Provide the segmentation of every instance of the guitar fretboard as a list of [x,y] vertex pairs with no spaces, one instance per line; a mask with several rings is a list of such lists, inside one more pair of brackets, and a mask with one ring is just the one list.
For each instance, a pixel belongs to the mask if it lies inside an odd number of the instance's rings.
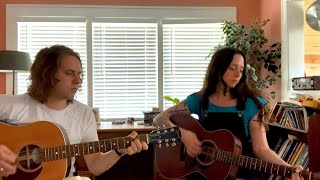
[[[210,158],[219,161],[229,164],[254,170],[271,174],[279,175],[285,177],[291,178],[292,173],[295,171],[295,168],[276,164],[262,160],[250,157],[235,154],[231,152],[213,148],[208,148],[206,152],[204,153],[210,154]],[[305,171],[301,171],[303,172],[300,172],[301,176],[305,179],[311,179],[313,173]]]
[[[121,138],[116,138],[105,140],[96,141],[84,143],[82,143],[70,145],[59,146],[47,148],[43,148],[39,150],[40,155],[44,161],[50,161],[67,158],[80,156],[88,154],[92,154],[100,152],[105,152],[116,149],[125,148],[130,146],[132,141],[130,137],[123,137]],[[148,135],[146,134],[142,134],[137,137],[138,139],[147,143],[148,143]]]

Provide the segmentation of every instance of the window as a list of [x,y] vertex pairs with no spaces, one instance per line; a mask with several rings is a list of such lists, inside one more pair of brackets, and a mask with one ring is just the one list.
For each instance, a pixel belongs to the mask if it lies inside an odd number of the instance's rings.
[[[83,22],[18,22],[18,50],[22,51],[29,52],[32,60],[34,60],[37,52],[41,49],[45,47],[49,47],[55,44],[59,44],[67,46],[72,48],[80,54],[81,59],[84,72],[83,82],[81,90],[76,95],[76,99],[83,103],[87,104],[87,92],[86,83],[87,85],[86,66],[87,62],[86,57],[86,24]],[[18,73],[18,94],[22,94],[26,92],[27,88],[30,83],[28,79],[30,73]]]
[[[136,118],[143,118],[143,112],[155,107],[163,109],[173,105],[165,101],[161,98],[166,95],[183,99],[192,92],[199,91],[202,85],[205,72],[211,58],[206,58],[212,48],[223,40],[223,35],[221,27],[221,20],[235,21],[236,14],[235,7],[203,8],[191,8],[123,7],[47,6],[37,6],[7,5],[7,32],[13,32],[7,36],[7,48],[30,52],[32,58],[41,48],[57,44],[62,44],[70,47],[77,51],[81,56],[85,74],[81,92],[76,95],[76,99],[92,107],[99,108],[101,119],[123,119],[129,116]],[[17,85],[19,94],[26,92],[27,84],[22,83],[29,75],[20,73]],[[18,36],[14,35],[14,31]]]
[[93,70],[93,107],[100,107],[100,116],[111,118],[119,118],[120,113],[122,117],[141,117],[142,113],[141,111],[146,110],[151,107],[156,107],[158,99],[157,90],[157,23],[93,23]]
[[[221,23],[197,23],[195,20],[195,23],[181,24],[164,24],[163,33],[163,68],[164,74],[163,87],[164,95],[166,95],[177,98],[181,100],[185,99],[188,94],[199,91],[202,86],[204,75],[210,59],[208,56],[211,49],[223,41],[223,33],[221,27]],[[165,108],[172,106],[172,102],[165,102],[164,105]]]

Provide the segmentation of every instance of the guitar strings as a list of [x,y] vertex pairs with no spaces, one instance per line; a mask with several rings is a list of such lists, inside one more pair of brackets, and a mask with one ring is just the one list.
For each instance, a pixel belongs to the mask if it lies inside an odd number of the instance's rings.
[[[250,162],[249,164],[251,169],[251,163],[254,161],[259,161],[261,167],[261,163],[265,163],[266,165],[266,169],[269,169],[272,173],[272,169],[276,168],[275,167],[279,167],[279,170],[278,170],[278,168],[275,169],[279,171],[284,172],[282,171],[287,170],[291,171],[290,175],[291,174],[296,171],[294,167],[284,166],[276,164],[262,160],[246,156],[234,154],[233,152],[221,150],[219,149],[201,145],[202,149],[207,151],[202,151],[201,154],[205,154],[207,156],[209,155],[210,157],[215,156],[213,157],[214,161],[216,159],[226,163],[230,162],[232,164],[240,164],[240,159],[242,158],[243,160],[246,159],[246,168],[247,166],[248,160],[250,160]],[[310,172],[305,171],[301,171],[300,174],[309,178]],[[256,169],[256,166],[254,166],[254,169]]]
[[[28,154],[26,150],[24,150],[19,152],[19,156],[27,156],[27,155],[31,156],[35,155],[36,156],[43,156],[43,158],[48,158],[46,159],[54,160],[72,157],[87,154],[99,152],[105,152],[109,150],[113,150],[114,148],[112,147],[121,148],[126,147],[127,142],[131,143],[132,139],[129,137],[118,137],[120,138],[115,138],[97,141],[68,145],[59,146],[43,148],[38,148],[37,152],[32,152],[35,150],[33,149],[30,150]],[[147,139],[147,134],[141,134],[136,137],[136,138],[141,140],[147,142],[148,138]],[[46,149],[47,151],[47,157],[45,154]],[[103,147],[100,146],[103,145]],[[82,151],[79,150],[81,149]],[[83,150],[86,149],[88,150]]]
[[[133,139],[132,139],[128,136],[126,137],[121,137],[97,141],[78,144],[60,146],[43,148],[39,148],[39,150],[35,152],[33,152],[34,149],[30,150],[29,156],[30,155],[44,155],[46,148],[49,154],[51,153],[57,154],[56,152],[60,153],[60,152],[64,151],[68,154],[71,154],[69,155],[64,155],[70,157],[76,156],[76,150],[78,149],[77,153],[81,154],[80,155],[84,154],[88,154],[92,153],[91,151],[93,150],[93,153],[96,153],[96,149],[99,152],[104,152],[115,149],[114,147],[118,148],[122,148],[126,147],[130,144]],[[138,139],[147,143],[150,143],[150,135],[153,133],[148,133],[150,134],[141,134],[136,137],[136,139]],[[27,151],[20,151],[18,156],[27,156]],[[87,150],[79,151],[79,148],[84,149],[89,149]],[[56,159],[56,155],[53,155],[55,159]],[[103,151],[101,151],[101,149],[106,149]],[[155,135],[159,136],[158,134]],[[121,142],[121,144],[118,143]],[[123,146],[122,144],[123,141]],[[103,146],[100,145],[102,144]],[[99,147],[98,149],[96,148]],[[59,154],[58,157],[59,159]]]
[[[207,151],[202,151],[202,154],[205,154],[207,157],[209,154],[210,158],[213,154],[214,158],[223,162],[226,161],[227,164],[231,159],[231,164],[239,164],[242,157],[242,160],[246,159],[246,168],[249,159],[251,163],[249,164],[251,169],[251,164],[254,160],[256,161],[255,165],[259,160],[260,164],[264,163],[266,164],[266,168],[270,169],[272,173],[272,168],[276,167],[274,166],[279,166],[279,171],[289,170],[294,173],[295,169],[296,168],[291,167],[278,165],[273,163],[258,159],[253,159],[255,158],[235,154],[232,152],[226,151],[211,147],[201,145],[202,149]],[[44,155],[45,148],[41,148],[38,152],[32,153],[32,149],[30,155],[37,155],[35,156]],[[59,152],[59,148],[62,149],[62,147],[66,147],[68,146],[70,147],[75,145],[67,145],[65,146],[52,147],[51,149],[55,149],[56,148]],[[89,144],[75,144],[82,147],[80,148],[89,148]],[[19,156],[27,156],[27,151],[20,151]],[[301,171],[300,174],[307,176],[308,176],[310,172],[305,171]],[[105,149],[110,147],[113,145],[105,144]],[[108,141],[106,140],[102,140],[100,141],[96,141],[92,143],[98,143],[102,141]],[[117,139],[121,139],[119,138],[114,138],[114,140]],[[75,153],[74,149],[72,153]],[[71,154],[71,152],[68,153]]]

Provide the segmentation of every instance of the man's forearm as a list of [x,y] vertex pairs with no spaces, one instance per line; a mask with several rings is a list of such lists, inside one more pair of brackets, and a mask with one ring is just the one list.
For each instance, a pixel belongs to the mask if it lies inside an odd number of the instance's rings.
[[120,158],[120,156],[113,150],[106,153],[100,153],[88,155],[85,155],[85,157],[86,163],[90,172],[97,176],[101,174],[111,168]]

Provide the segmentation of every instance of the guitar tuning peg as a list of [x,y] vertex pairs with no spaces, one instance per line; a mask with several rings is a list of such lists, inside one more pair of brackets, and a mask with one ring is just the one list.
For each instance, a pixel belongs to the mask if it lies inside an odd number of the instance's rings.
[[170,144],[166,143],[166,147],[169,147],[169,145]]
[[162,147],[160,143],[158,147],[161,148]]
[[167,133],[167,130],[164,130],[164,133]]
[[158,140],[158,143],[161,144],[162,142],[162,140]]
[[158,125],[156,127],[158,131],[160,128],[160,126]]
[[175,145],[176,147],[176,143],[172,143],[173,148]]
[[174,142],[177,140],[174,138],[170,139]]
[[167,127],[165,126],[167,125],[163,124],[163,128]]
[[165,139],[166,144],[168,142],[170,141],[167,139]]

